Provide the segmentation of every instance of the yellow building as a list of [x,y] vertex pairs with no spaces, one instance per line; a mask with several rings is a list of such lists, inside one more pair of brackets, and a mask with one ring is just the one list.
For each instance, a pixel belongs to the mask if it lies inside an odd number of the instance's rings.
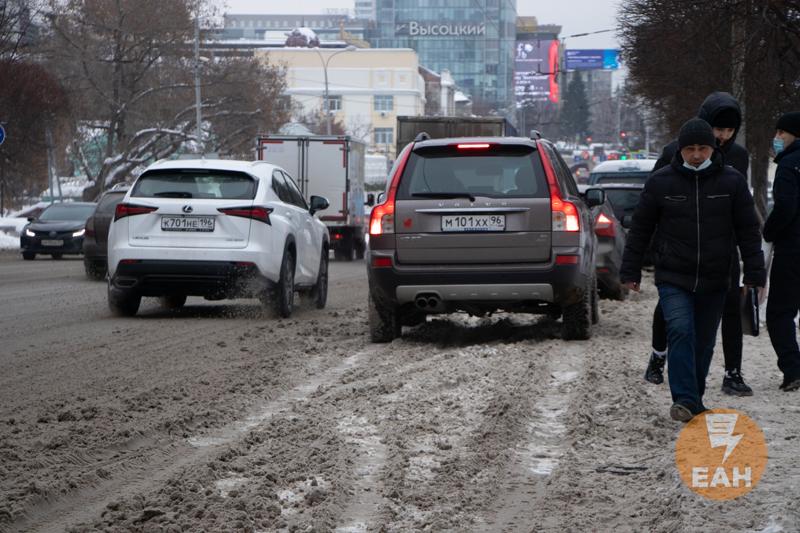
[[351,49],[281,48],[257,51],[255,56],[265,58],[271,64],[286,67],[287,94],[291,96],[293,103],[301,107],[304,114],[323,109],[326,72],[329,98],[329,107],[332,118],[344,124],[348,133],[361,139],[374,150],[388,155],[393,160],[395,156],[396,120],[397,115],[423,115],[425,105],[425,84],[420,73],[417,53],[410,49]]

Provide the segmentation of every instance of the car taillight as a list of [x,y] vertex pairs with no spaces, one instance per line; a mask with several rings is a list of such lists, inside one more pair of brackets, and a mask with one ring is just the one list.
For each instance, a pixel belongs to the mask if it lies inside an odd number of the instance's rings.
[[219,208],[218,211],[229,216],[236,216],[260,221],[265,223],[271,225],[269,215],[274,209],[261,206],[245,206],[243,207]]
[[134,204],[121,203],[116,206],[115,211],[114,221],[118,220],[125,217],[150,213],[155,211],[159,208],[155,207],[138,205]]
[[578,264],[578,255],[556,255],[556,265],[567,265]]
[[384,202],[373,207],[370,217],[369,232],[370,235],[392,234],[395,230],[394,218],[395,212],[395,200],[397,188],[401,177],[413,147],[414,143],[410,143],[401,153],[399,159],[396,170],[390,178],[390,186],[386,198]]
[[550,192],[551,202],[552,231],[575,232],[580,232],[580,220],[577,208],[573,203],[563,200],[557,183],[553,166],[555,162],[550,161],[547,151],[541,148],[541,142],[537,143],[540,155],[547,179]]
[[595,228],[595,232],[597,236],[611,237],[615,237],[615,230],[614,226],[613,221],[606,216],[602,212],[598,217],[596,221]]
[[462,143],[457,145],[458,150],[473,150],[488,149],[491,145],[488,143]]

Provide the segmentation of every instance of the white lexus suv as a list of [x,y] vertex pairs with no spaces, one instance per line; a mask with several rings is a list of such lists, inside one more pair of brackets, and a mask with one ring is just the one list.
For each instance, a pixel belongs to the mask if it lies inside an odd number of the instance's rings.
[[108,303],[113,314],[124,316],[135,316],[143,296],[158,297],[165,308],[183,307],[187,296],[201,296],[211,300],[240,297],[259,298],[280,316],[288,317],[294,308],[294,292],[304,293],[319,308],[324,308],[327,299],[329,234],[327,228],[314,214],[328,207],[328,199],[311,195],[309,206],[293,180],[283,169],[264,162],[199,159],[156,162],[142,173],[116,208],[108,239]]

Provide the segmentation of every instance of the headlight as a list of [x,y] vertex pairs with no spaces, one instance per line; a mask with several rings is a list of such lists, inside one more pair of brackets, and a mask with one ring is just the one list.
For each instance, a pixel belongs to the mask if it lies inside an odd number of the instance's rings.
[[72,233],[72,237],[80,237],[84,235],[85,233],[85,228]]
[[35,237],[35,233],[31,230],[26,228],[25,233],[26,236],[31,237]]

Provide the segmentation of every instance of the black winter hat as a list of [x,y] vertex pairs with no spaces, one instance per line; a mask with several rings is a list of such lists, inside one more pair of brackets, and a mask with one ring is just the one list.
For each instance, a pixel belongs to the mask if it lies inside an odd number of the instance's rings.
[[800,112],[790,112],[786,113],[780,117],[776,125],[776,129],[783,130],[797,137],[800,137]]
[[733,108],[723,108],[712,117],[709,124],[713,127],[738,129],[740,126],[740,114]]
[[678,141],[679,149],[692,145],[705,145],[715,147],[717,143],[711,127],[704,119],[694,118],[683,124],[679,132]]

